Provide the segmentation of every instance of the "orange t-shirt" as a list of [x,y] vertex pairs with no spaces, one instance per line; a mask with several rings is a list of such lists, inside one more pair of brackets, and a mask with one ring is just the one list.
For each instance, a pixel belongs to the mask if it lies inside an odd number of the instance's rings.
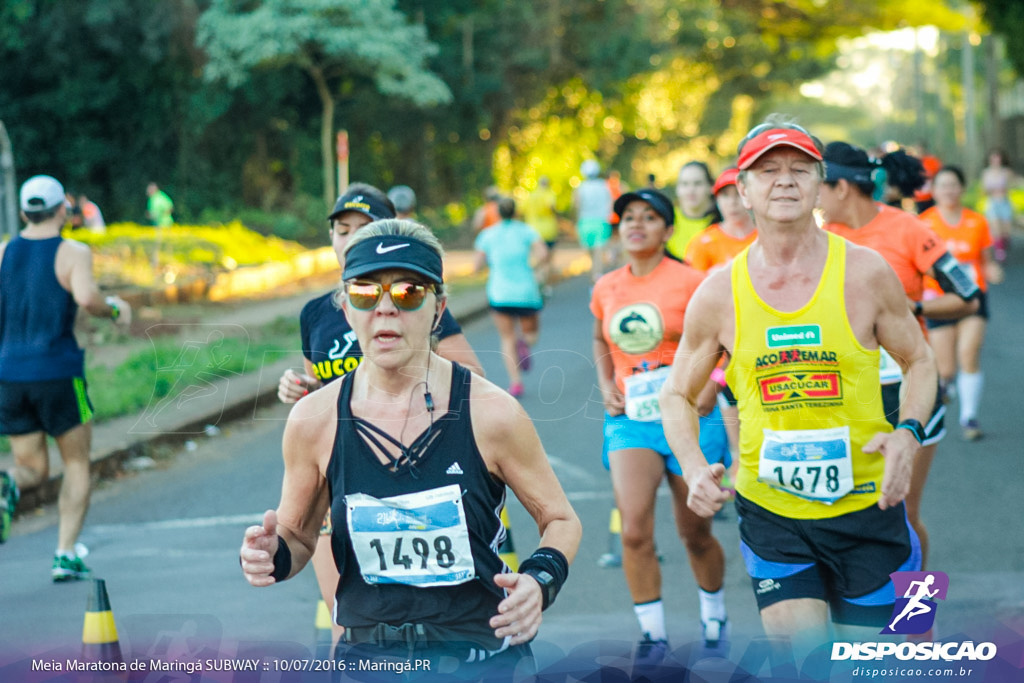
[[713,268],[725,265],[740,252],[755,240],[757,236],[757,230],[752,231],[746,238],[738,239],[729,235],[722,230],[720,223],[715,223],[694,237],[689,243],[686,250],[685,261],[696,269],[706,272]]
[[844,224],[830,223],[823,226],[826,230],[838,235],[855,244],[872,249],[880,254],[896,273],[908,297],[914,301],[922,301],[925,274],[945,252],[945,246],[928,225],[914,215],[893,207],[878,204],[879,213],[864,226],[854,229]]
[[[980,290],[987,291],[987,285],[983,272],[983,251],[992,246],[992,240],[987,221],[983,215],[968,208],[962,208],[959,224],[952,226],[946,223],[937,207],[932,207],[921,214],[921,219],[927,221],[939,238],[945,242],[945,247],[953,256],[970,270]],[[929,280],[928,288],[937,291],[941,291],[933,280]]]
[[590,305],[591,311],[602,323],[603,336],[610,349],[616,385],[625,393],[624,378],[644,369],[652,370],[665,365],[671,365],[682,334],[685,310],[695,290],[705,277],[703,273],[683,263],[665,257],[652,272],[642,277],[633,276],[629,264],[606,274],[595,284]]

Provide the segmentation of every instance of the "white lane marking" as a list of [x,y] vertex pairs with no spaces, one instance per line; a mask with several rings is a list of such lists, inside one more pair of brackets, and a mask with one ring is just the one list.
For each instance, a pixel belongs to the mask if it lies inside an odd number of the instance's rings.
[[595,484],[597,481],[593,470],[573,464],[564,459],[548,454],[548,460],[558,475],[562,475],[576,479],[589,484]]

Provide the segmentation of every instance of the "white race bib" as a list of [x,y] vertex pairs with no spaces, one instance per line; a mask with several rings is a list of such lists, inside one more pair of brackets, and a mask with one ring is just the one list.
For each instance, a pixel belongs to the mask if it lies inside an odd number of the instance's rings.
[[798,497],[830,504],[852,491],[854,486],[849,428],[844,426],[830,429],[806,430],[777,430],[764,429],[764,438],[760,453],[758,477],[759,481]]
[[884,348],[879,347],[880,357],[879,356],[880,383],[883,385],[895,384],[901,382],[903,378],[903,374],[899,365]]
[[421,587],[457,585],[475,579],[475,570],[460,486],[454,484],[430,490],[380,499],[364,494],[352,494],[345,497],[350,538],[364,581],[369,584],[397,583]]
[[625,391],[625,413],[630,419],[643,422],[661,421],[661,413],[659,399],[659,392],[666,380],[670,371],[670,366],[665,366],[655,370],[634,374],[624,379]]

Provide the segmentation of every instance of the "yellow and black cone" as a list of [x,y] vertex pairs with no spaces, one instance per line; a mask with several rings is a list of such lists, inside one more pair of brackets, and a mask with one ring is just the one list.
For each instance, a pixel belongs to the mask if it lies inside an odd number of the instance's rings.
[[323,599],[319,599],[317,606],[315,621],[316,637],[315,650],[317,659],[331,656],[333,645],[332,618],[326,603]]
[[611,510],[609,525],[609,534],[608,551],[599,558],[598,565],[603,568],[614,567],[620,567],[622,563],[621,522],[621,515],[619,509],[616,507]]
[[89,595],[84,619],[82,656],[85,660],[109,662],[123,662],[117,631],[104,581],[100,579],[93,579],[93,589]]
[[500,515],[501,521],[505,529],[506,533],[505,539],[499,548],[499,553],[500,557],[504,562],[513,572],[517,572],[519,567],[519,562],[512,538],[509,521],[507,515],[507,511],[503,508]]

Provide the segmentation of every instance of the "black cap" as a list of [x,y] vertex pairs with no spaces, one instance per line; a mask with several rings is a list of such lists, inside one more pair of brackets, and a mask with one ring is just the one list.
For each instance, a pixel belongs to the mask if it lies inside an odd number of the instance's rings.
[[830,161],[826,157],[825,162],[825,183],[834,183],[841,179],[845,179],[853,183],[862,184],[873,183],[873,167],[856,166],[852,166]]
[[667,226],[672,226],[674,222],[674,210],[672,202],[663,194],[653,189],[645,188],[635,191],[622,194],[614,203],[614,212],[621,217],[626,206],[633,201],[643,201],[649,204],[665,221]]
[[392,208],[373,196],[356,188],[350,190],[338,198],[331,213],[328,217],[329,222],[344,212],[353,211],[364,214],[373,220],[378,220],[390,218],[395,218],[395,213]]
[[443,263],[440,255],[432,248],[420,240],[407,236],[390,234],[364,239],[357,243],[345,253],[345,267],[343,273],[343,280],[349,280],[382,270],[399,269],[411,271],[425,276],[432,282],[439,284],[443,283]]

